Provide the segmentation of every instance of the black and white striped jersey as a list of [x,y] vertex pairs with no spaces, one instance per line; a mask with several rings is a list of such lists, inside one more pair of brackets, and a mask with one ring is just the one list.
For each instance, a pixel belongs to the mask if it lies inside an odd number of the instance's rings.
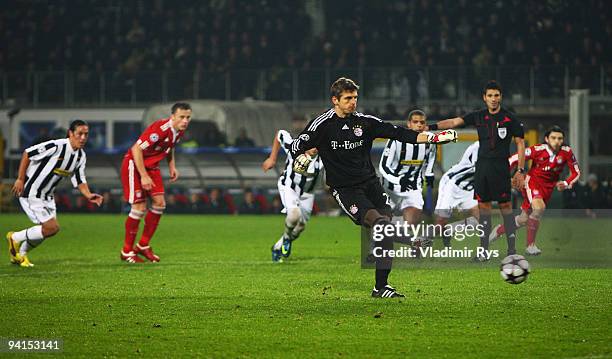
[[305,175],[301,175],[293,170],[293,164],[294,160],[290,150],[293,139],[287,130],[280,130],[277,134],[277,139],[287,156],[284,170],[278,181],[279,185],[290,187],[301,196],[304,193],[312,193],[316,184],[320,174],[323,169],[323,163],[318,155],[312,161]]
[[460,188],[466,191],[472,191],[474,188],[474,182],[475,166],[478,158],[479,142],[473,142],[465,151],[460,161],[449,169],[444,175],[447,177]]
[[421,190],[423,177],[434,177],[433,168],[436,156],[436,145],[428,144],[416,144],[406,143],[395,140],[388,140],[379,164],[379,170],[382,176],[383,187],[397,193],[413,190]]
[[46,200],[53,199],[54,190],[59,182],[63,177],[71,177],[72,183],[74,187],[86,182],[85,172],[86,156],[83,148],[75,151],[70,144],[68,138],[46,141],[30,147],[25,150],[29,158],[30,163],[26,171],[26,177],[22,197],[34,197]]

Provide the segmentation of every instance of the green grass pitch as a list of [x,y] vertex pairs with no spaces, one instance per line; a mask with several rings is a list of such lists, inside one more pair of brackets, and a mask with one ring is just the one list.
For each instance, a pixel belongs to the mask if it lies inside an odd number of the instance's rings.
[[[408,296],[402,300],[383,300],[370,298],[374,272],[360,268],[360,230],[346,218],[313,218],[301,238],[295,243],[292,257],[283,264],[271,264],[269,247],[281,235],[283,216],[195,216],[165,215],[151,244],[163,259],[159,264],[127,265],[117,259],[122,243],[124,217],[119,215],[59,215],[62,231],[29,255],[35,267],[26,270],[9,264],[5,243],[0,247],[4,265],[0,265],[0,303],[2,310],[0,338],[63,338],[63,355],[89,357],[140,355],[147,357],[197,356],[202,357],[405,357],[428,358],[442,357],[515,358],[600,358],[612,356],[612,270],[604,262],[591,269],[571,260],[586,244],[596,256],[610,256],[610,221],[576,222],[602,232],[581,243],[575,235],[567,242],[554,224],[562,219],[543,221],[539,243],[545,254],[539,258],[529,258],[533,271],[526,283],[516,285],[504,284],[498,272],[497,263],[418,267],[395,270],[389,282]],[[31,225],[23,214],[1,214],[0,223],[2,233]],[[566,255],[568,266],[561,268],[559,255]],[[524,229],[519,242],[523,247]]]

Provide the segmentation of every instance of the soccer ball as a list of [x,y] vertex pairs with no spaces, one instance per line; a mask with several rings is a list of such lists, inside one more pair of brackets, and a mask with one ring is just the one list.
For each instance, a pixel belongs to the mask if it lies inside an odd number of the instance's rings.
[[514,254],[506,257],[502,260],[500,268],[500,273],[502,277],[507,283],[514,284],[518,284],[524,282],[527,278],[530,272],[530,268],[529,264],[525,258],[521,255]]

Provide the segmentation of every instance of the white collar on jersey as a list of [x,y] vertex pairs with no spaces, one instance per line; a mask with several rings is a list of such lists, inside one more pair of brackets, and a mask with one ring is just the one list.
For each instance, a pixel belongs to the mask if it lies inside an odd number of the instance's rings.
[[546,142],[545,147],[545,148],[549,155],[549,162],[551,162],[552,163],[555,159],[556,155],[552,150],[548,144]]
[[172,124],[172,119],[170,118],[166,123],[171,130],[171,131],[173,134],[173,142],[177,142],[176,141],[179,131],[175,130]]
[[66,153],[69,154],[73,152],[77,152],[80,150],[76,149],[76,151],[72,146],[69,138],[63,138],[59,140],[61,144],[62,143],[66,143],[66,150],[68,151],[70,151]]

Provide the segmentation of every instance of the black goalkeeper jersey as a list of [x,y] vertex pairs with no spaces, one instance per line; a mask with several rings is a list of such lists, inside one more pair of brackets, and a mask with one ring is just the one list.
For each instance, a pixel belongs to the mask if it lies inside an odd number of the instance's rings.
[[303,132],[292,142],[291,153],[294,158],[312,148],[317,148],[326,169],[326,183],[333,188],[339,188],[353,186],[377,177],[371,160],[370,153],[373,141],[377,138],[386,138],[393,139],[408,143],[416,143],[418,132],[405,128],[400,127],[384,122],[377,117],[356,112],[344,118],[338,117],[332,108],[310,121]]

